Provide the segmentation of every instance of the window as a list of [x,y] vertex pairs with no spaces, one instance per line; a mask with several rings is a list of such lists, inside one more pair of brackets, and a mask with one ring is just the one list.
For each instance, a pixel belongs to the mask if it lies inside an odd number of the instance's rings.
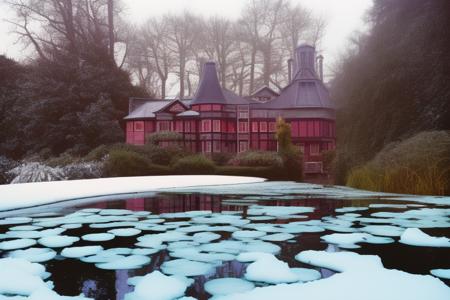
[[314,121],[307,121],[307,136],[310,137],[314,136]]
[[234,133],[236,130],[236,125],[234,124],[237,124],[233,121],[229,121],[228,124],[228,132],[230,133]]
[[200,111],[200,106],[198,105],[193,105],[191,109],[194,111],[198,111],[196,112]]
[[158,121],[158,131],[170,131],[170,121]]
[[307,135],[307,125],[306,121],[300,121],[299,128],[299,132],[301,137],[306,137]]
[[320,135],[320,121],[314,121],[314,135],[315,137],[319,137]]
[[269,132],[276,132],[276,122],[269,122]]
[[144,122],[142,121],[135,121],[134,124],[134,131],[144,131]]
[[191,121],[184,121],[184,131],[187,132],[191,132]]
[[292,123],[291,121],[292,135],[292,136],[297,137],[299,136],[299,127],[298,122],[294,121]]
[[202,143],[202,152],[206,153],[210,153],[211,151],[211,141],[205,141],[203,142]]
[[201,123],[201,131],[204,132],[211,132],[211,120],[202,120]]
[[213,120],[213,132],[220,132],[221,130],[221,124],[220,120]]
[[252,132],[258,132],[258,122],[252,122]]
[[215,153],[221,152],[221,148],[220,141],[214,141],[213,144],[213,152],[217,152]]
[[248,131],[248,122],[239,122],[239,132],[242,133],[247,133]]
[[212,110],[215,111],[221,111],[222,109],[221,105],[215,104],[213,105],[212,106]]
[[175,124],[175,131],[178,132],[183,132],[183,121],[176,121]]
[[314,143],[315,144],[310,144],[310,155],[319,155],[320,153],[320,144]]
[[239,152],[244,152],[248,150],[248,142],[246,141],[240,141],[239,144]]
[[239,114],[239,118],[242,119],[247,119],[249,116],[248,112],[244,112],[240,111]]
[[267,132],[267,122],[260,122],[260,132]]
[[128,121],[127,124],[127,132],[132,132],[133,130],[133,125],[134,125],[132,121]]
[[305,144],[301,143],[299,146],[300,150],[302,154],[305,154]]

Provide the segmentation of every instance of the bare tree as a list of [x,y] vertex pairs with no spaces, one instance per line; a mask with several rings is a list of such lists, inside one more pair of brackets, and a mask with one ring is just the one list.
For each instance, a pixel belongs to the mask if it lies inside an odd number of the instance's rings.
[[109,47],[109,53],[112,60],[113,62],[114,60],[114,46],[115,42],[114,25],[114,0],[107,0],[108,18],[108,27]]
[[170,73],[173,69],[175,61],[174,54],[170,49],[169,44],[171,41],[168,36],[169,32],[168,18],[161,18],[159,19],[149,19],[140,30],[141,36],[138,46],[144,59],[152,61],[160,81],[160,95],[163,100],[166,96],[167,81]]
[[210,17],[206,24],[206,44],[205,51],[208,55],[210,59],[217,61],[219,68],[218,72],[222,87],[227,87],[227,72],[229,67],[231,54],[236,50],[236,42],[233,38],[233,23],[227,19],[219,17]]
[[168,34],[167,36],[170,42],[168,46],[171,51],[176,54],[178,65],[178,74],[180,88],[179,91],[179,95],[180,99],[183,99],[185,94],[185,87],[186,65],[192,55],[192,50],[198,40],[198,34],[201,30],[200,22],[199,18],[188,12],[185,12],[179,16],[171,15],[164,16],[168,26]]

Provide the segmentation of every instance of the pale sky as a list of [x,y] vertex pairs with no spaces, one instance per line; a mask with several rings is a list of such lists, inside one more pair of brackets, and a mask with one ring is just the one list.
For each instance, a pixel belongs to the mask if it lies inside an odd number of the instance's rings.
[[[373,0],[290,0],[294,3],[299,3],[310,10],[316,15],[325,17],[328,21],[328,25],[326,33],[322,42],[322,52],[325,58],[325,72],[329,69],[339,56],[346,48],[348,39],[354,31],[360,31],[364,30],[364,16],[366,12],[371,6]],[[161,15],[169,12],[174,13],[178,13],[186,10],[206,16],[219,15],[231,18],[237,18],[242,8],[248,0],[122,0],[126,7],[125,14],[125,18],[134,23],[138,24],[143,22],[149,16]],[[11,13],[0,0],[0,53],[19,60],[24,58],[23,46],[15,44],[17,37],[10,32],[14,29],[4,19],[10,17]]]

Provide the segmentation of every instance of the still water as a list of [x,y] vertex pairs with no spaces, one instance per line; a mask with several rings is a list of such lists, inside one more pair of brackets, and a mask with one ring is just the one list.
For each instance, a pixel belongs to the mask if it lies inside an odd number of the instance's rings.
[[[26,215],[34,218],[32,222],[70,214],[86,208],[106,209],[126,209],[134,212],[147,211],[153,215],[197,211],[209,211],[216,214],[237,215],[253,224],[267,225],[272,224],[278,225],[313,220],[321,220],[342,215],[344,220],[357,220],[378,212],[402,212],[408,210],[422,208],[449,208],[449,206],[404,201],[382,200],[378,198],[368,199],[329,199],[291,194],[287,199],[269,195],[259,199],[257,191],[247,195],[224,195],[197,193],[162,193],[143,198],[95,201],[73,206],[63,206],[56,208],[40,208],[38,214],[31,215],[28,211]],[[133,287],[126,283],[129,278],[150,273],[155,270],[159,270],[164,262],[174,259],[166,248],[150,255],[150,263],[137,269],[129,270],[105,270],[97,268],[95,264],[85,263],[78,259],[69,259],[58,255],[54,259],[43,263],[48,271],[55,286],[54,290],[62,295],[73,296],[81,294],[97,299],[123,300],[126,293],[133,291]],[[432,268],[450,268],[450,248],[419,247],[409,246],[398,242],[398,237],[393,237],[395,242],[387,244],[361,244],[360,248],[349,250],[362,254],[372,254],[380,256],[386,268],[397,269],[416,274],[428,274]],[[338,246],[326,243],[319,237],[337,232],[338,229],[319,232],[307,232],[295,233],[293,238],[286,241],[270,241],[282,248],[276,257],[288,263],[290,267],[314,268],[320,272],[323,278],[334,275],[332,271],[303,264],[294,259],[295,255],[304,250],[317,250],[340,251]],[[204,283],[215,278],[235,277],[242,278],[247,264],[232,260],[218,264],[211,274],[191,277],[196,281],[186,290],[186,295],[201,299],[212,297],[204,290]],[[165,231],[163,226],[153,230],[149,227],[138,236],[124,237],[117,236],[113,240],[100,242],[79,241],[72,246],[100,245],[104,248],[135,248],[136,239],[141,235],[156,234]],[[256,205],[266,206],[305,207],[314,207],[314,212],[272,216],[254,216],[250,208]],[[89,233],[102,233],[113,228],[92,228],[86,223],[79,228],[65,230],[64,235],[80,237]],[[190,217],[173,215],[166,217],[158,225],[181,223],[178,228],[188,227],[192,221]],[[336,212],[336,209],[347,207],[367,207],[373,204],[411,204],[411,207],[374,207],[359,211]],[[424,232],[434,236],[450,236],[450,228],[422,228]],[[214,231],[222,236],[219,240],[232,240],[231,231]],[[363,226],[360,222],[355,221],[349,225],[354,230]],[[0,233],[6,233],[11,225],[2,225],[0,229]],[[1,257],[8,256],[8,251],[0,252]],[[138,220],[147,219],[143,214]],[[217,226],[231,224],[213,224]],[[265,285],[256,283],[257,287]],[[54,249],[59,253],[61,248]],[[23,216],[24,212],[16,215]],[[194,234],[195,230],[187,234]]]

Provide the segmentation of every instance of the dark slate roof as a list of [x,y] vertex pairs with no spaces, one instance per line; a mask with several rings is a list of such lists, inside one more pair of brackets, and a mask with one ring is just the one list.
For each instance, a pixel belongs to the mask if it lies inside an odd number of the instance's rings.
[[280,96],[269,102],[255,105],[254,108],[280,109],[299,108],[316,108],[335,109],[335,104],[331,101],[328,90],[323,83],[318,77],[314,68],[313,61],[303,61],[301,64],[298,60],[302,58],[301,53],[305,51],[309,52],[314,51],[314,47],[307,45],[301,45],[296,50],[296,56],[298,69],[294,75],[292,82],[280,91]]
[[280,96],[269,102],[258,105],[256,106],[262,108],[278,109],[301,108],[320,108],[335,109],[334,103],[330,99],[328,90],[320,80],[300,79],[302,80],[295,80],[285,88],[281,92]]
[[242,105],[249,104],[249,101],[229,90],[225,89],[222,90],[226,100],[226,104],[238,105]]
[[226,100],[218,79],[215,63],[213,62],[208,62],[204,64],[199,84],[196,92],[192,100],[192,105],[196,104],[209,103],[226,104]]
[[262,86],[262,87],[252,93],[250,96],[256,96],[265,91],[269,92],[268,93],[273,95],[274,96],[278,96],[279,94],[279,93],[275,91],[271,88],[267,86]]
[[[133,119],[138,119],[153,118],[155,117],[155,113],[162,110],[169,105],[178,100],[165,100],[143,99],[139,99],[142,103],[137,107],[130,112],[124,119],[128,120]],[[187,107],[189,107],[191,100],[183,100],[182,103]]]

